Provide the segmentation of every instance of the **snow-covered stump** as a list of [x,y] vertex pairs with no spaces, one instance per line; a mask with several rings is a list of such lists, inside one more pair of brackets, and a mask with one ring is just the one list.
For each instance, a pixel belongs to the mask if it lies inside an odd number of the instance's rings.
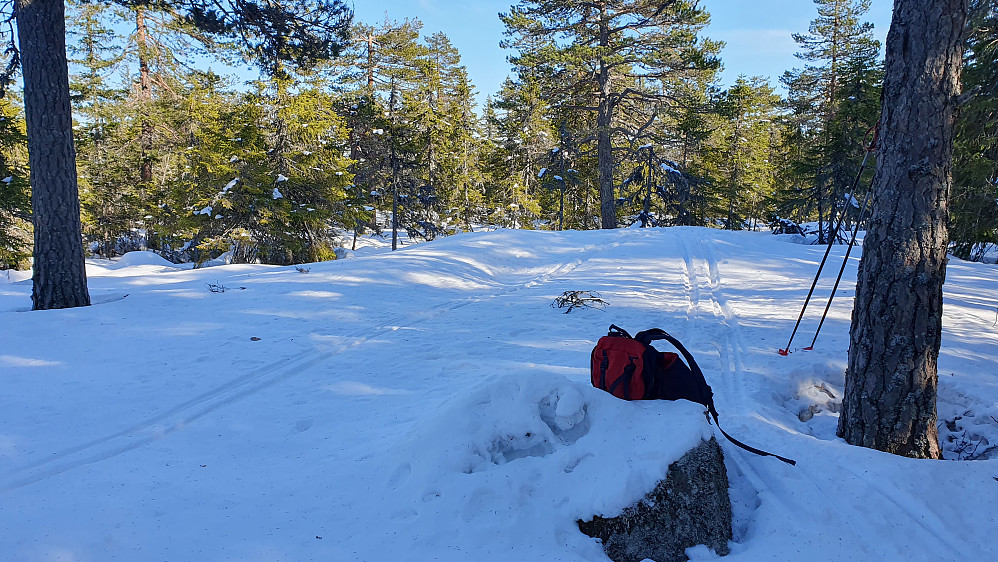
[[658,562],[687,561],[685,549],[699,545],[706,545],[720,555],[729,554],[728,542],[732,537],[732,513],[728,490],[728,480],[723,460],[723,452],[715,439],[712,437],[692,449],[669,466],[666,478],[640,501],[624,509],[619,516],[608,518],[595,515],[591,521],[578,521],[579,529],[588,536],[601,539],[607,556],[615,562],[639,562],[647,558]]

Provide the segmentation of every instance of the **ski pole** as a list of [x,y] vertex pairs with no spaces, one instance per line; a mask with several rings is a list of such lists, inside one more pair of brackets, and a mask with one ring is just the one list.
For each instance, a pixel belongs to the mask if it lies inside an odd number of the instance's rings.
[[[822,270],[825,264],[835,240],[839,229],[846,215],[846,209],[843,209],[843,213],[839,217],[832,231],[826,250],[813,280],[807,296],[789,340],[786,348],[779,350],[779,354],[785,356],[789,354],[790,346],[802,319],[809,302],[812,296]],[[860,174],[865,167],[869,154],[867,151],[860,169]]]
[[853,230],[851,238],[844,259],[825,308],[813,339],[810,346],[803,348],[805,350],[812,350],[822,326],[826,318],[840,282],[852,249],[856,241],[862,217],[866,210],[870,195],[870,191],[868,191],[864,198],[860,213]]
[[[843,211],[838,220],[833,230],[825,252],[814,278],[807,296],[789,340],[786,348],[778,350],[780,355],[787,356],[790,352],[790,346],[797,331],[821,273],[845,216],[847,209],[843,208]],[[873,139],[867,148],[858,173],[854,181],[851,189],[851,193],[855,192],[855,189],[859,182],[868,160],[869,154],[875,150],[878,136],[878,124],[869,129],[866,134],[868,137],[871,131],[873,132]]]

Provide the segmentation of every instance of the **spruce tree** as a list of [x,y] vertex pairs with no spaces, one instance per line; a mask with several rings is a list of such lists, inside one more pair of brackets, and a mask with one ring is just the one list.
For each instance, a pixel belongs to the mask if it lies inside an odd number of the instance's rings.
[[962,75],[963,89],[969,97],[962,108],[957,123],[954,153],[953,188],[950,211],[950,233],[953,243],[952,250],[955,255],[964,259],[980,260],[991,246],[998,245],[998,42],[994,39],[998,27],[998,3],[994,0],[971,0],[964,67]]
[[770,161],[772,125],[780,100],[766,80],[760,77],[749,79],[741,75],[734,85],[722,94],[719,100],[719,112],[724,121],[711,142],[708,170],[713,185],[709,205],[712,209],[711,215],[720,218],[725,229],[740,229],[753,226],[749,221],[765,217],[764,202],[768,201],[774,186],[774,168]]
[[[17,25],[17,44],[10,38],[12,57],[8,70],[16,69],[18,62],[23,70],[28,146],[33,189],[34,247],[33,309],[46,309],[89,305],[83,250],[69,89],[64,5],[62,0],[15,0],[12,6]],[[238,38],[265,68],[275,69],[288,60],[293,66],[310,67],[316,61],[336,56],[347,37],[347,26],[352,14],[340,0],[305,0],[217,2],[194,0],[183,2],[163,2],[159,0],[119,0],[119,4],[130,7],[150,6],[175,8],[186,22],[210,36]]]
[[491,180],[488,184],[486,195],[491,210],[490,221],[505,227],[526,228],[541,214],[539,173],[544,166],[540,161],[555,145],[555,129],[547,110],[539,82],[527,73],[517,81],[507,79],[492,107],[495,111],[491,124],[494,129],[495,152],[491,155],[489,169]]
[[334,96],[321,90],[318,83],[286,75],[261,82],[257,93],[245,101],[249,104],[263,106],[261,127],[266,132],[265,149],[267,168],[264,176],[255,180],[270,189],[259,208],[268,210],[268,216],[257,225],[253,241],[257,259],[266,263],[287,264],[326,260],[333,258],[331,229],[343,227],[344,202],[352,177],[348,169],[350,162],[343,154],[348,150],[348,137],[342,117],[337,114]]
[[356,249],[357,238],[369,229],[380,235],[382,226],[378,221],[377,203],[381,195],[380,189],[389,184],[387,161],[388,149],[384,142],[384,133],[388,126],[386,115],[380,101],[372,95],[361,91],[356,91],[338,98],[336,112],[343,118],[348,134],[348,145],[350,164],[349,171],[353,177],[353,184],[348,187],[343,220],[353,231],[352,249]]
[[151,103],[130,94],[131,83],[118,84],[114,75],[128,57],[128,38],[115,31],[113,22],[120,21],[127,11],[119,7],[103,4],[74,2],[68,5],[71,11],[67,35],[74,40],[68,45],[72,74],[70,83],[74,109],[79,123],[74,132],[77,154],[77,166],[83,235],[91,251],[103,257],[110,257],[131,250],[144,248],[146,244],[145,228],[153,210],[145,203],[143,195],[151,185],[140,183],[139,172],[144,153],[148,152],[144,142],[138,142],[142,134],[143,110],[153,107]]
[[0,269],[26,269],[29,265],[31,230],[30,222],[31,214],[29,195],[25,125],[23,115],[18,107],[8,99],[0,99]]

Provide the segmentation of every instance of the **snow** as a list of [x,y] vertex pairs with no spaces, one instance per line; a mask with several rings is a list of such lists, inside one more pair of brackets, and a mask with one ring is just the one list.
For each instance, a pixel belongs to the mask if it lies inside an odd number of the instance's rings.
[[[145,266],[150,266],[156,268],[161,268],[178,269],[183,267],[169,261],[152,251],[133,251],[125,254],[116,260],[108,269],[119,270],[126,268],[137,268]],[[134,275],[138,271],[134,269],[128,272]]]
[[282,174],[278,174],[277,178],[276,179],[276,183],[286,182],[289,178],[285,176]]
[[540,178],[543,177],[544,174],[547,170],[546,166],[538,172],[538,176],[536,177]]
[[663,162],[661,165],[662,170],[663,170],[668,173],[672,173],[681,174],[681,172],[674,167],[668,163]]
[[211,206],[206,206],[199,211],[194,214],[203,215],[205,214],[210,215],[212,211],[213,210]]
[[[834,435],[845,367],[850,309],[860,247],[856,248],[814,351],[805,351],[834,278],[823,277],[788,358],[776,354],[785,344],[825,247],[786,243],[773,235],[691,228],[580,232],[498,231],[461,234],[391,252],[380,238],[364,239],[354,259],[285,267],[237,264],[197,269],[170,264],[145,251],[87,263],[92,307],[29,313],[31,282],[25,271],[0,279],[0,558],[7,560],[361,560],[606,561],[599,544],[579,532],[574,521],[596,514],[613,515],[651,489],[669,465],[698,439],[715,433],[725,452],[734,517],[730,560],[843,560],[984,561],[998,558],[993,536],[998,507],[998,450],[977,461],[918,461],[847,445]],[[939,384],[940,431],[949,457],[998,444],[998,328],[994,327],[998,295],[993,266],[949,260]],[[735,448],[706,423],[700,406],[686,402],[623,402],[589,386],[589,352],[611,322],[630,330],[663,327],[684,342],[706,372],[725,430],[745,442],[798,460],[796,467]],[[609,307],[564,313],[548,305],[566,290],[598,291]],[[691,559],[712,559],[709,549],[689,549]],[[846,247],[835,246],[829,259],[842,260]]]
[[275,187],[274,189],[273,187],[272,197],[274,200],[283,198],[283,195],[277,187]]

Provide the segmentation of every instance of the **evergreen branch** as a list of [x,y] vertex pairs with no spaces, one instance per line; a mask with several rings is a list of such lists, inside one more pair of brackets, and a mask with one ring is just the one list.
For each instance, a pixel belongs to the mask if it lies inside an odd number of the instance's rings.
[[3,22],[7,26],[7,30],[3,32],[8,38],[4,50],[3,56],[7,58],[7,63],[0,75],[0,99],[6,96],[7,89],[20,66],[20,52],[17,46],[17,40],[15,26],[15,11],[14,0],[8,0],[0,6],[0,13],[8,14]]

